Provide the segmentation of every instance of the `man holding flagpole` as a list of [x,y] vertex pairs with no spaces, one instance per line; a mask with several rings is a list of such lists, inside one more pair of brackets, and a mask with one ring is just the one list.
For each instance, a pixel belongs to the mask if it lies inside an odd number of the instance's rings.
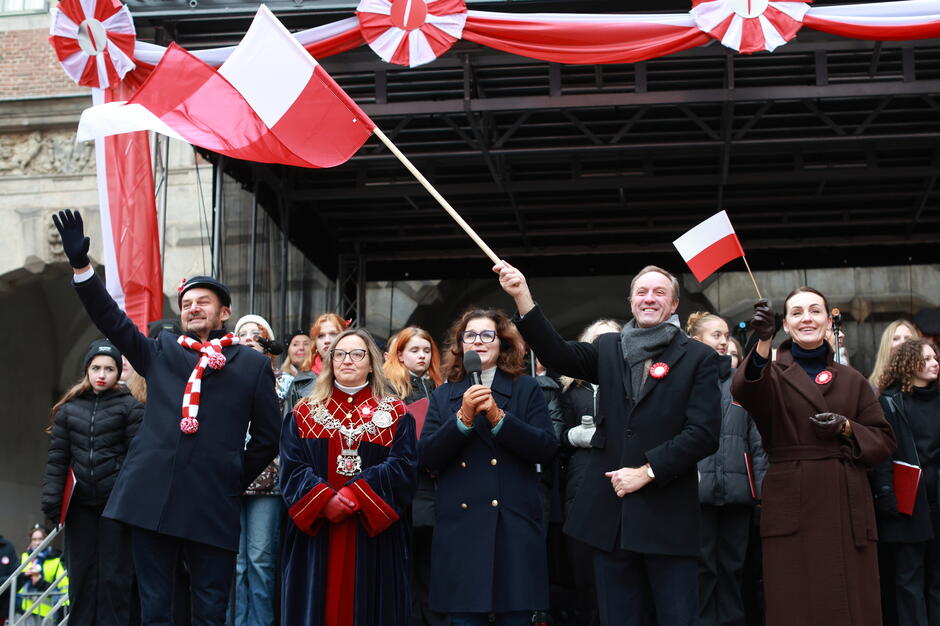
[[514,298],[518,312],[514,322],[541,362],[554,371],[599,385],[599,408],[594,427],[579,426],[591,443],[589,465],[564,529],[567,534],[593,547],[599,611],[603,626],[641,626],[653,606],[660,626],[688,626],[698,619],[699,504],[696,463],[717,450],[721,416],[717,353],[701,343],[690,340],[680,329],[676,314],[680,284],[669,272],[654,266],[643,268],[630,284],[629,301],[634,318],[618,333],[601,334],[593,343],[567,342],[555,331],[533,299],[523,274],[503,260],[493,267],[505,292]]

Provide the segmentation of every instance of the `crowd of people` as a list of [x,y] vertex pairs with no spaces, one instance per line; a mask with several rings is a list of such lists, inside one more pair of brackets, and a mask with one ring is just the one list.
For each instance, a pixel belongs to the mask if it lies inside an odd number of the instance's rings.
[[227,331],[232,299],[226,286],[210,276],[192,277],[179,288],[180,326],[159,324],[145,337],[113,302],[87,261],[88,242],[78,213],[62,212],[54,218],[74,272],[75,290],[105,338],[90,345],[80,380],[52,409],[42,508],[51,524],[65,518],[65,554],[24,572],[31,585],[65,562],[71,624],[271,624],[328,626],[585,624],[622,625],[940,624],[940,408],[937,349],[911,322],[900,320],[886,329],[871,379],[834,358],[839,348],[825,295],[807,286],[793,290],[779,315],[763,299],[754,304],[747,346],[731,337],[726,319],[700,311],[679,322],[679,282],[666,270],[648,265],[629,284],[630,321],[596,320],[573,342],[560,337],[537,304],[521,272],[504,261],[493,268],[516,310],[513,316],[496,309],[469,309],[453,322],[440,344],[422,328],[407,327],[384,342],[331,312],[279,338],[263,316],[245,314]]

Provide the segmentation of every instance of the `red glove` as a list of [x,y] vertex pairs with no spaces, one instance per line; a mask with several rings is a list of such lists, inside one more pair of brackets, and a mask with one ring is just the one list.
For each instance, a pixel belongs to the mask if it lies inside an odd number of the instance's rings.
[[322,513],[327,520],[334,524],[340,523],[353,513],[355,504],[351,501],[339,493],[335,493],[323,508]]

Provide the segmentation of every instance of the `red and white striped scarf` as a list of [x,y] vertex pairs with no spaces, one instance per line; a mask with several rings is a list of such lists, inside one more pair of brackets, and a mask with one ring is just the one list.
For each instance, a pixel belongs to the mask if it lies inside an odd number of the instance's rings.
[[200,352],[201,354],[196,366],[190,376],[186,385],[182,402],[182,418],[180,424],[181,431],[186,434],[193,434],[198,431],[199,423],[197,419],[200,402],[201,379],[207,366],[213,369],[220,370],[226,365],[226,359],[221,348],[239,343],[238,338],[231,332],[222,337],[203,343],[184,335],[179,336],[178,343],[182,346]]

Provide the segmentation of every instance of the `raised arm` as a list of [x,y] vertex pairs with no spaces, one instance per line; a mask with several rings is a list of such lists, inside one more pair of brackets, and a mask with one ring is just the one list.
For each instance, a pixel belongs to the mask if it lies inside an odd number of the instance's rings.
[[53,216],[53,221],[61,237],[64,251],[73,269],[75,289],[87,313],[95,325],[128,359],[140,375],[147,376],[150,362],[157,349],[156,342],[143,335],[119,307],[94,273],[87,256],[90,240],[84,233],[83,223],[80,213],[64,210]]
[[500,285],[507,294],[514,298],[518,312],[513,321],[527,343],[535,352],[539,359],[547,368],[568,376],[593,383],[597,383],[597,350],[595,344],[567,341],[558,334],[535,303],[527,286],[524,275],[505,261],[501,261],[492,270],[500,275]]

